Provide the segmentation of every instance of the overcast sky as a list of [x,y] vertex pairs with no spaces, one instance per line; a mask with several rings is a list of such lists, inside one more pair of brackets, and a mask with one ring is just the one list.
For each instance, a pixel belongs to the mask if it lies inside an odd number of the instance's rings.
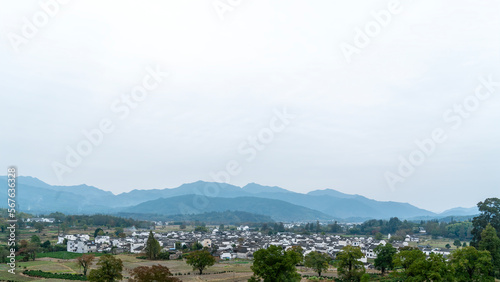
[[[387,1],[211,1],[60,1],[2,1],[0,13],[0,87],[2,98],[0,105],[0,167],[16,165],[21,175],[33,176],[54,185],[88,184],[117,193],[136,189],[165,188],[199,180],[214,181],[213,173],[220,175],[231,172],[229,183],[241,186],[251,182],[280,187],[299,192],[328,188],[381,200],[408,202],[422,208],[439,211],[458,206],[470,207],[486,197],[500,197],[500,86],[480,81],[500,81],[500,3],[496,1],[419,1],[391,3]],[[422,153],[414,141],[432,138],[435,130],[441,133],[434,150]],[[91,149],[83,131],[95,132],[103,122],[107,130]],[[412,158],[418,165],[403,177],[398,171],[401,161]],[[77,151],[79,145],[86,155],[68,164],[68,149]],[[121,100],[140,94],[145,82],[149,89],[144,96],[127,104]],[[469,103],[460,115],[453,107]]]

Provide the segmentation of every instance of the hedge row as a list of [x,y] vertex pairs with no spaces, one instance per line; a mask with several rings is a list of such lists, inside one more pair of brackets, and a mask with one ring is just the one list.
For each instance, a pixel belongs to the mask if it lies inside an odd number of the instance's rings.
[[[202,275],[207,275],[218,274],[231,273],[235,271],[221,271],[219,272],[210,272],[202,273]],[[190,275],[191,275],[191,272],[183,273],[179,272],[178,273],[174,273],[171,275],[175,276]],[[197,272],[192,273],[195,275],[196,275],[200,274]]]
[[39,270],[26,270],[22,272],[24,273],[23,274],[34,277],[49,278],[72,280],[87,281],[87,277],[81,274],[74,274],[56,273],[46,272]]

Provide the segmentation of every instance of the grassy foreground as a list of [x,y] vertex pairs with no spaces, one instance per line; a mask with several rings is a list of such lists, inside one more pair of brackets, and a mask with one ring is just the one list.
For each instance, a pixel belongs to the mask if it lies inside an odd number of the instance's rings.
[[[124,277],[123,281],[127,281],[129,276],[128,271],[139,266],[149,266],[155,264],[159,264],[167,266],[171,272],[176,274],[180,273],[183,274],[177,277],[184,281],[247,281],[252,275],[251,267],[252,261],[223,261],[205,270],[206,275],[198,276],[194,270],[182,260],[150,261],[136,258],[136,255],[122,254],[116,256],[122,260],[124,265],[124,269],[123,273]],[[82,273],[74,258],[68,259],[46,257],[42,258],[38,258],[34,261],[18,263],[18,268],[15,275],[8,273],[6,265],[0,265],[0,281],[8,280],[15,281],[67,281],[57,279],[45,280],[37,278],[25,277],[20,273],[26,269],[46,271],[56,273],[69,273],[78,274]],[[316,274],[306,268],[298,267],[300,274],[314,275]],[[323,275],[335,276],[337,272],[332,268]],[[218,272],[226,272],[222,273],[215,274]]]

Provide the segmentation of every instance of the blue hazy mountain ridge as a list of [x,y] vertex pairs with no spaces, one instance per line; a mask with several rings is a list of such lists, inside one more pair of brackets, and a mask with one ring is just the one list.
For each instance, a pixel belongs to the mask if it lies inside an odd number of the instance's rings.
[[[18,210],[37,213],[48,213],[57,211],[76,214],[83,213],[108,213],[114,210],[98,202],[105,201],[94,197],[88,197],[94,193],[84,194],[77,194],[86,188],[81,186],[69,186],[64,189],[71,191],[70,188],[76,188],[74,192],[62,191],[62,187],[43,188],[39,186],[33,186],[26,184],[19,184],[16,193],[16,205]],[[1,203],[0,207],[5,208],[7,207],[7,186],[6,181],[2,181],[0,186],[5,193],[0,193],[0,199]]]
[[115,201],[117,206],[123,207],[127,206],[136,205],[143,202],[160,198],[165,198],[191,194],[196,195],[205,195],[209,197],[220,197],[229,198],[245,196],[249,196],[249,193],[243,191],[240,187],[229,184],[198,181],[193,183],[183,184],[176,188],[157,189],[145,190],[134,190],[117,195]]
[[282,188],[275,186],[265,186],[254,183],[250,183],[241,188],[241,189],[246,192],[253,194],[264,193],[295,193]]
[[279,200],[253,197],[219,198],[210,198],[198,195],[191,195],[176,196],[169,198],[162,198],[142,203],[138,205],[121,210],[121,212],[133,213],[160,214],[170,215],[183,214],[195,214],[207,212],[222,212],[228,210],[235,210],[257,214],[270,216],[274,221],[296,221],[319,220],[331,220],[332,217],[316,210],[311,209]]
[[[242,197],[282,201],[273,203],[291,209],[302,207],[319,212],[318,216],[326,215],[334,219],[357,218],[372,218],[381,219],[393,217],[403,218],[448,216],[453,214],[462,215],[469,212],[476,212],[477,208],[457,208],[446,211],[442,214],[438,214],[419,208],[407,203],[384,201],[378,201],[358,195],[347,194],[331,189],[315,190],[306,194],[290,191],[280,187],[265,186],[254,183],[241,187],[225,183],[216,183],[199,181],[185,184],[174,188],[139,190],[138,189],[116,195],[92,186],[83,185],[67,186],[50,185],[34,177],[20,176],[18,180],[18,197],[19,207],[24,211],[43,213],[58,211],[66,213],[111,213],[125,210],[150,201],[188,195],[200,195],[207,198],[238,198],[231,200],[237,202]],[[0,176],[0,187],[6,191],[7,185],[7,176]],[[0,193],[0,207],[6,207],[6,193]],[[292,204],[292,206],[283,206],[281,202]],[[229,205],[238,210],[238,205]],[[250,208],[246,212],[256,212]],[[307,212],[310,216],[315,214]],[[269,201],[261,201],[271,204]],[[293,214],[292,209],[288,213]]]
[[460,216],[475,215],[480,213],[478,207],[465,208],[461,207],[456,207],[458,208],[453,208],[445,211],[439,214],[441,216]]

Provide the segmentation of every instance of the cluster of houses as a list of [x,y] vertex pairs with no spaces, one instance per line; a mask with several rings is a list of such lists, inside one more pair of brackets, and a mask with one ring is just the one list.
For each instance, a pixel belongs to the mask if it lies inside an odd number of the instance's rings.
[[[252,259],[254,251],[274,245],[288,249],[299,245],[304,251],[304,255],[314,251],[329,254],[333,259],[343,247],[350,245],[359,247],[365,256],[362,261],[367,263],[367,259],[376,258],[375,248],[381,244],[385,245],[387,240],[377,240],[372,237],[352,237],[348,238],[337,235],[321,235],[317,234],[307,235],[288,233],[281,233],[270,235],[252,231],[246,226],[242,226],[234,230],[221,230],[215,229],[208,233],[177,231],[165,233],[153,233],[155,238],[159,241],[162,250],[170,252],[170,259],[176,259],[183,253],[178,249],[189,248],[196,242],[210,249],[213,255],[223,260],[240,259]],[[63,243],[67,239],[67,251],[80,253],[99,252],[106,252],[117,253],[128,252],[138,254],[143,252],[149,235],[149,231],[139,231],[135,230],[123,238],[112,238],[108,236],[97,236],[94,240],[90,240],[89,236],[81,234],[59,236],[58,243]],[[401,248],[409,245],[409,242],[418,242],[420,238],[407,235],[404,241],[391,243],[396,248]],[[436,249],[429,246],[420,246],[421,250],[428,255],[432,252],[442,254],[446,256],[450,254],[450,250]]]
[[41,217],[43,218],[27,218],[26,217],[25,222],[34,222],[49,223],[53,223],[55,222],[55,218],[45,218]]

